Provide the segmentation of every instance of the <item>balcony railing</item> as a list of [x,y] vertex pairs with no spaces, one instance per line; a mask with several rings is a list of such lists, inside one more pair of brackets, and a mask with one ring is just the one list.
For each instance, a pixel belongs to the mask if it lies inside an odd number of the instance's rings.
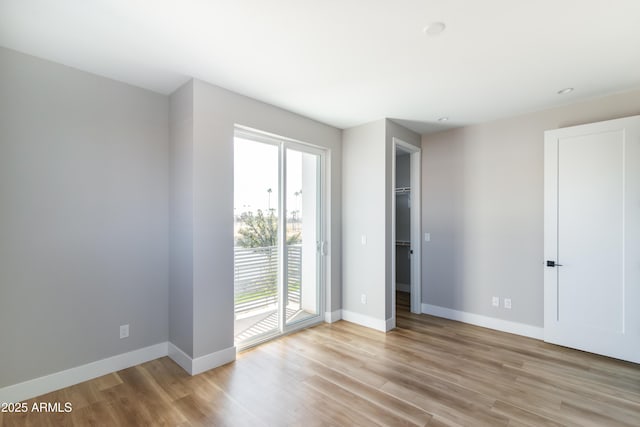
[[[277,285],[278,275],[278,247],[269,247],[251,248],[235,247],[234,264],[235,314],[243,313],[275,305],[278,293]],[[288,245],[288,269],[288,287],[287,304],[300,304],[301,298],[301,260],[302,250],[301,245]]]

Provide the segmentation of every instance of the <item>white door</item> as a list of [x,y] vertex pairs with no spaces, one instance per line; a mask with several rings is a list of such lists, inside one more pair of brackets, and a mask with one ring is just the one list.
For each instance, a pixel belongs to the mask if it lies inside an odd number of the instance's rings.
[[549,131],[545,132],[545,264],[544,268],[545,316],[544,333],[545,341],[634,362],[640,363],[640,116]]

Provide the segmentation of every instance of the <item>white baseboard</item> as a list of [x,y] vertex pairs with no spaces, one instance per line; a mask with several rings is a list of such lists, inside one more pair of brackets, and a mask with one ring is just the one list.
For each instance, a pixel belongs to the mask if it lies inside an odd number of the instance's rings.
[[124,369],[163,357],[167,355],[190,374],[195,375],[236,360],[236,348],[232,347],[204,356],[193,359],[171,343],[164,342],[140,349],[107,358],[76,367],[16,384],[0,388],[0,402],[17,403],[26,400]]
[[168,342],[168,356],[188,373],[191,375],[192,365],[192,358],[189,356],[178,347],[173,344],[174,343]]
[[387,332],[391,330],[396,328],[396,319],[394,318],[390,318],[385,321],[385,332]]
[[387,331],[387,321],[379,319],[366,315],[345,310],[342,310],[342,319],[356,324],[380,331],[385,332]]
[[214,368],[227,364],[236,360],[236,347],[234,346],[193,359],[191,375],[196,375]]
[[396,282],[396,289],[397,291],[406,292],[408,293],[411,292],[411,286],[410,284],[400,283]]
[[325,312],[325,322],[328,323],[333,323],[337,321],[342,319],[342,311],[341,309],[330,312]]
[[516,322],[481,315],[423,303],[422,306],[422,312],[426,314],[458,321],[505,332],[542,340],[544,335],[544,328]]
[[0,389],[0,402],[11,402],[15,403],[29,399],[105,375],[162,357],[166,356],[168,351],[168,342],[158,344],[100,360],[76,367],[6,387]]
[[231,347],[203,356],[196,358],[192,358],[172,343],[169,343],[168,348],[168,356],[173,360],[187,372],[191,375],[196,375],[231,362],[236,359],[236,347]]

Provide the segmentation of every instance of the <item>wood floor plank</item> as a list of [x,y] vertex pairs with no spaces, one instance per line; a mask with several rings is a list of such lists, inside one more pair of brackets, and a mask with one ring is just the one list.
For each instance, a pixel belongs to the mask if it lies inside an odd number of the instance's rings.
[[101,401],[79,409],[74,409],[71,416],[73,425],[77,425],[103,427],[109,427],[117,424],[117,420],[113,415],[113,411],[109,402]]
[[380,407],[388,410],[414,424],[419,425],[425,425],[431,420],[432,415],[422,410],[416,406],[392,396],[340,372],[295,354],[287,353],[277,353],[277,356],[284,360],[291,368],[293,366],[306,372],[312,372],[316,375],[334,384],[335,386],[340,387]]
[[434,317],[409,313],[409,296],[398,292],[397,329],[386,334],[343,321],[317,326],[262,345],[239,354],[236,362],[192,377],[166,357],[29,400],[28,405],[51,402],[73,403],[72,413],[0,413],[0,426],[305,426],[491,426],[640,426],[640,365],[548,344],[540,341]]
[[542,426],[557,427],[564,425],[541,415],[521,408],[512,404],[498,400],[493,406],[492,410],[500,414],[509,418],[509,425],[515,424],[536,427]]
[[316,390],[346,409],[355,413],[361,414],[368,419],[370,423],[374,425],[391,426],[414,426],[417,425],[404,418],[395,414],[390,410],[384,407],[379,406],[319,376],[314,376],[304,381],[306,385]]

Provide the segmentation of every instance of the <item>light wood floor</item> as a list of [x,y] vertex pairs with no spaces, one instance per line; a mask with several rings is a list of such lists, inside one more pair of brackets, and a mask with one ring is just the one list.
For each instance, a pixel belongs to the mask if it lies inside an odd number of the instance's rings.
[[0,426],[48,425],[159,425],[180,426],[203,425],[221,426],[302,425],[306,426],[403,425],[531,426],[562,425],[591,426],[640,425],[640,366],[547,344],[538,341],[428,316],[407,313],[408,299],[400,294],[397,329],[385,335],[344,321],[321,325],[274,341],[239,354],[237,362],[191,378],[167,357],[46,395],[28,402],[73,402],[73,412],[69,414],[45,415],[36,414],[16,415],[0,414]]

